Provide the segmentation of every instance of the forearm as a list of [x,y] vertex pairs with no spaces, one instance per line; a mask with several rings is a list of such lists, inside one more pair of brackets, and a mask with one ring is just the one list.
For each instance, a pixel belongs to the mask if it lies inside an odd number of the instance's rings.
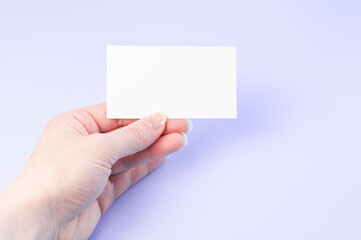
[[16,179],[11,185],[0,194],[0,239],[54,239],[57,235],[57,229],[51,209],[44,195],[39,194],[39,189],[34,189],[32,185],[28,183],[25,186],[22,180]]

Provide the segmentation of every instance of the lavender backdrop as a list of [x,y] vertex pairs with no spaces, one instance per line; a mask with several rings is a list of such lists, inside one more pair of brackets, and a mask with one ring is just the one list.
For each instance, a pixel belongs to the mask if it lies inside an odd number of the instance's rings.
[[361,239],[361,174],[361,93],[361,1],[205,1],[193,0],[171,1],[31,1],[1,0],[0,5],[0,106],[1,110],[0,167],[0,190],[10,183],[22,168],[33,149],[45,123],[56,114],[72,109],[105,101],[105,48],[106,44],[154,45],[237,46],[238,120],[194,120],[194,131],[189,134],[189,145],[179,152],[170,156],[165,164],[125,193],[103,217],[91,239],[328,239]]

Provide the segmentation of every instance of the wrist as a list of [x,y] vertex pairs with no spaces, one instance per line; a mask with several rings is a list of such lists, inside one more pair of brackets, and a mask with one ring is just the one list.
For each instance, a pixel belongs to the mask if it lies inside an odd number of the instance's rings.
[[0,239],[54,239],[57,235],[57,226],[50,202],[47,198],[45,193],[41,193],[42,189],[33,185],[29,182],[24,182],[20,175],[11,185],[0,194]]

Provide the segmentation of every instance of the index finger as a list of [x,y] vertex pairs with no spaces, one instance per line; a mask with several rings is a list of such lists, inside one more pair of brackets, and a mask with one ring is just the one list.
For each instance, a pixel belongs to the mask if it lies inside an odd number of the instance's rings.
[[[106,103],[102,103],[83,108],[81,109],[85,111],[94,119],[98,126],[100,134],[111,131],[117,128],[126,126],[138,120],[139,119],[108,119],[106,115]],[[184,119],[167,119],[165,129],[163,134],[173,133],[174,132],[186,132],[190,130],[190,122]]]
[[139,119],[108,119],[106,115],[106,103],[100,103],[102,104],[98,104],[82,108],[84,110],[94,119],[98,126],[100,132],[103,133],[113,130],[120,127],[126,126]]

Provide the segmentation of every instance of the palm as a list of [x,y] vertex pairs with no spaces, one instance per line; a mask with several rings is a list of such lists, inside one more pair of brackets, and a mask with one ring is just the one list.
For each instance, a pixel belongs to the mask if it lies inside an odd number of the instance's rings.
[[[74,173],[86,172],[79,181],[79,174],[75,174],[70,177],[70,181],[74,181],[75,185],[69,193],[71,201],[69,201],[66,213],[67,221],[59,233],[59,239],[85,239],[89,237],[104,212],[110,207],[114,200],[131,186],[160,165],[164,160],[164,156],[179,149],[183,144],[183,140],[179,132],[187,132],[187,123],[183,120],[168,120],[164,131],[162,135],[157,141],[147,148],[141,151],[120,159],[112,166],[104,164],[109,157],[109,153],[96,147],[89,149],[88,145],[92,135],[102,134],[127,125],[137,120],[111,120],[105,118],[105,105],[96,105],[88,108],[72,112],[71,118],[67,117],[67,121],[66,125],[71,127],[74,134],[70,134],[72,139],[76,138],[82,139],[76,143],[85,146],[79,148],[84,150],[84,152],[76,155],[78,159],[70,159],[78,164],[72,168],[79,168],[73,171]],[[61,156],[66,159],[73,158],[74,154],[70,152],[67,156]]]

